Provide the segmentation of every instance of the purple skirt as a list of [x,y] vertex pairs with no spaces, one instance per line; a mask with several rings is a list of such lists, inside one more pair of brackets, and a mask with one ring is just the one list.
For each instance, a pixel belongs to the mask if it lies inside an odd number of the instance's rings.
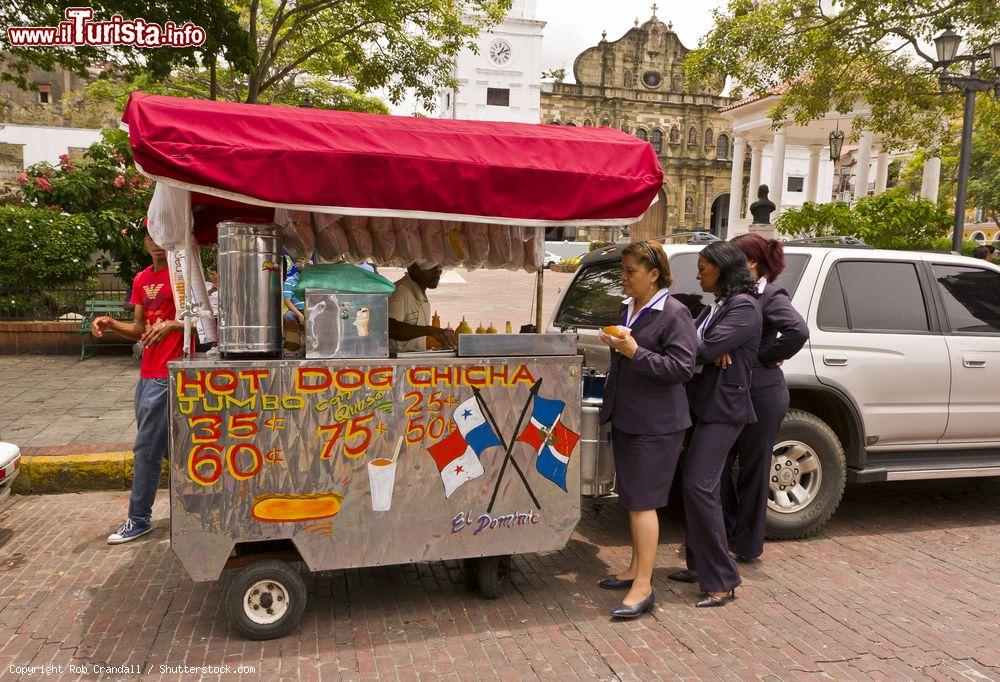
[[616,473],[616,490],[621,506],[630,511],[645,511],[667,506],[670,490],[683,444],[685,430],[667,434],[652,435],[630,434],[613,427],[612,440]]

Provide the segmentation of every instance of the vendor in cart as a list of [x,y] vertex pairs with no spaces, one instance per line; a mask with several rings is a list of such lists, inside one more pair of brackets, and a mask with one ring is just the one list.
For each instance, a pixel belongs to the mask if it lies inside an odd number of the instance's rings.
[[433,337],[443,348],[456,348],[456,339],[454,333],[431,325],[430,305],[426,293],[427,289],[436,289],[443,271],[439,265],[424,270],[416,264],[412,264],[407,269],[406,275],[395,282],[395,290],[388,300],[388,322],[389,348],[391,352],[398,353],[422,351],[427,349],[426,337]]

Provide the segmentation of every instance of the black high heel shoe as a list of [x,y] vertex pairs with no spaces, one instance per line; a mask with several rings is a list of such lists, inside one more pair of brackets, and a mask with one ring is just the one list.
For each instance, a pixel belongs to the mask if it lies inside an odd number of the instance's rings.
[[637,604],[633,605],[620,604],[612,610],[611,615],[616,618],[625,619],[637,618],[645,612],[652,610],[655,600],[655,595],[652,591],[647,597]]
[[723,606],[729,602],[736,599],[735,588],[727,594],[722,594],[708,595],[703,599],[695,604],[699,608],[714,607],[718,607]]
[[602,579],[599,583],[599,587],[611,590],[630,589],[633,583],[633,579],[619,579],[613,576]]
[[693,583],[697,582],[697,574],[694,574],[687,570],[680,570],[668,575],[668,579],[672,581],[687,583]]

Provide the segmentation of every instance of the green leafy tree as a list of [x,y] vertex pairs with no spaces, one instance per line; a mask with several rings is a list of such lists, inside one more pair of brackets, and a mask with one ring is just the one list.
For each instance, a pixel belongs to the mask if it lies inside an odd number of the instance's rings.
[[83,215],[64,215],[54,211],[23,206],[7,205],[0,207],[0,253],[4,253],[4,266],[0,270],[0,318],[48,317],[55,313],[62,314],[64,301],[49,292],[53,289],[82,282],[94,273],[95,265],[91,255],[97,247],[97,239],[91,223]]
[[[31,166],[18,176],[20,189],[17,201],[28,207],[46,209],[54,212],[80,216],[91,224],[97,239],[97,250],[108,253],[117,266],[121,278],[128,283],[136,273],[150,263],[143,244],[141,229],[147,206],[152,196],[153,183],[136,171],[126,133],[120,130],[107,130],[102,133],[102,140],[89,148],[81,165],[72,164],[67,156],[62,157],[58,166],[42,163]],[[75,256],[90,258],[89,251]]]
[[511,7],[511,0],[316,0],[300,2],[285,0],[241,0],[242,18],[257,50],[256,59],[245,82],[245,102],[271,102],[269,93],[281,91],[304,74],[322,74],[334,81],[338,80],[363,93],[383,88],[392,102],[399,103],[408,90],[414,91],[419,101],[432,102],[438,86],[455,84],[452,69],[455,57],[464,45],[474,46],[473,41],[481,29],[499,22]]
[[853,236],[876,248],[895,249],[940,249],[940,240],[946,236],[952,225],[952,216],[944,204],[921,199],[911,199],[906,188],[899,187],[875,196],[861,198],[852,209],[842,202],[833,202],[825,204],[806,203],[801,209],[788,209],[777,218],[776,229],[784,235],[810,237],[841,236]]
[[786,84],[779,101],[770,113],[772,120],[805,123],[834,110],[846,114],[859,100],[871,107],[871,113],[854,119],[855,134],[863,128],[883,135],[888,147],[918,144],[936,148],[942,121],[957,111],[958,95],[942,96],[933,68],[935,57],[926,48],[949,21],[965,38],[965,45],[970,51],[981,52],[997,39],[1000,22],[1000,2],[989,0],[730,0],[726,8],[715,11],[713,28],[686,60],[687,78],[697,84],[711,83],[717,73],[728,73],[737,85],[733,94],[766,93],[780,84]]
[[15,2],[0,2],[0,26],[54,26],[65,19],[65,8],[85,5],[94,8],[94,20],[107,20],[116,13],[127,19],[141,18],[148,22],[164,25],[170,20],[179,26],[189,21],[205,29],[207,41],[201,46],[186,48],[164,48],[152,49],[129,46],[79,46],[72,49],[54,49],[50,47],[23,48],[6,45],[0,64],[0,80],[12,81],[24,90],[34,87],[27,80],[29,68],[36,67],[50,72],[58,64],[83,76],[91,75],[94,68],[119,75],[146,74],[157,80],[164,78],[179,67],[204,67],[211,70],[220,60],[243,72],[249,72],[254,56],[254,47],[249,34],[240,21],[240,12],[225,0],[109,0],[81,3],[76,0],[19,0]]
[[972,205],[987,210],[992,216],[994,221],[1000,226],[1000,102],[993,98],[982,97],[977,104],[976,126],[974,130],[971,149],[969,193]]
[[431,104],[439,87],[457,85],[452,74],[455,57],[464,46],[472,47],[481,29],[496,24],[510,8],[511,0],[235,0],[233,4],[255,47],[249,67],[219,62],[214,69],[196,65],[175,69],[167,76],[137,74],[133,89],[184,96],[268,104],[283,103],[369,111],[380,110],[377,100],[362,97],[378,89],[396,104],[411,90],[425,107]]

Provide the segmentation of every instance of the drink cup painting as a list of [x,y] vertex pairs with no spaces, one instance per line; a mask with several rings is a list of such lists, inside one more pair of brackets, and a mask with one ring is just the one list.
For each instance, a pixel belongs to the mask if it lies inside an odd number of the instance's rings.
[[396,462],[404,440],[400,438],[397,443],[396,449],[392,459],[381,457],[368,461],[368,471],[373,511],[390,511],[396,472]]

